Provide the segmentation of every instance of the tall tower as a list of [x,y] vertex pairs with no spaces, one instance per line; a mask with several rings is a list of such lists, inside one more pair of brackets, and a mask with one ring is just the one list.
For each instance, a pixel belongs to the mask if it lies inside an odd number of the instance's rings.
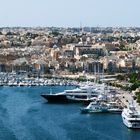
[[82,22],[80,22],[80,31],[83,35],[84,30],[82,24]]

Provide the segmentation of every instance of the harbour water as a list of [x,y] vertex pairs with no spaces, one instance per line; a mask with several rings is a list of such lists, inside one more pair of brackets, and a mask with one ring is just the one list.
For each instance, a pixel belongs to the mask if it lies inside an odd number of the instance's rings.
[[[50,86],[45,87],[0,87],[0,140],[140,140],[140,130],[135,130],[127,129],[122,122],[122,117],[118,114],[80,114],[80,108],[84,105],[78,104],[50,104],[45,101],[39,94],[46,93],[50,92]],[[56,93],[64,90],[65,89],[71,89],[75,87],[57,86],[52,87],[52,92]]]

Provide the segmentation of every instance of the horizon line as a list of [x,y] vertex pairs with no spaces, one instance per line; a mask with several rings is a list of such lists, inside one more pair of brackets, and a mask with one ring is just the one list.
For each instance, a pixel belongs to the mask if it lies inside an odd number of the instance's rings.
[[82,27],[78,26],[80,27],[76,26],[71,26],[67,27],[63,26],[0,26],[0,28],[140,28],[140,26],[84,26]]

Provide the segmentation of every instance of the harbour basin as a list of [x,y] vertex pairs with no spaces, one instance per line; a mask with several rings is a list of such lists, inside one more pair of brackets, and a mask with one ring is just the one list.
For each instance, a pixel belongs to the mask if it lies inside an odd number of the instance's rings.
[[40,96],[43,93],[49,93],[51,87],[53,93],[61,92],[66,89],[72,89],[76,87],[72,86],[46,86],[44,87],[0,87],[0,140],[139,140],[140,136],[140,130],[135,130],[129,129],[123,124],[122,120],[121,115],[117,114],[80,114],[80,108],[84,105],[80,104],[53,104],[47,103],[47,101]]

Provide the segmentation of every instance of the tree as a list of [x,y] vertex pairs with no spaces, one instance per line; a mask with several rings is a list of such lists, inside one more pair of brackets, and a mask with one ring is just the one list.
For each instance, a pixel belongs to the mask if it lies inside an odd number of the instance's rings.
[[123,75],[118,75],[117,78],[119,80],[125,80],[125,76]]
[[126,50],[125,45],[122,44],[119,46],[120,50],[125,51]]
[[140,105],[140,95],[138,95],[137,97],[137,101]]
[[137,82],[134,82],[130,88],[132,90],[136,90],[139,86],[140,88],[140,81],[135,81]]

